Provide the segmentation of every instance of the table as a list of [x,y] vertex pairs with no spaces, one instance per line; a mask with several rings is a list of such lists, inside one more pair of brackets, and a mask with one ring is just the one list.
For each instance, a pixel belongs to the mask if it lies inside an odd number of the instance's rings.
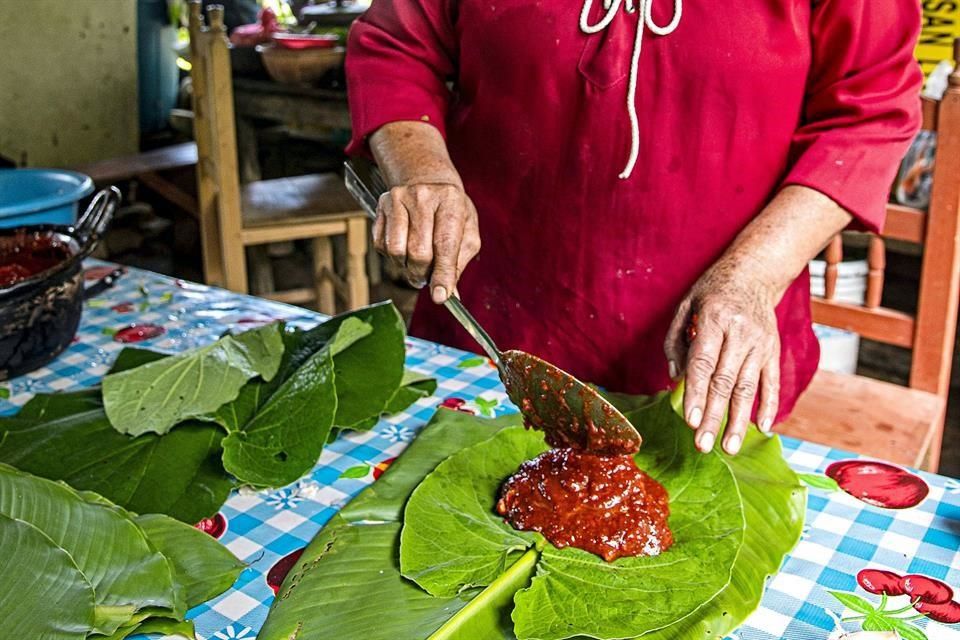
[[[323,524],[354,495],[374,480],[375,466],[400,454],[445,398],[461,398],[465,409],[489,416],[513,412],[493,367],[476,355],[416,339],[407,339],[407,363],[410,368],[437,377],[440,385],[434,397],[419,401],[400,415],[384,419],[370,432],[343,435],[325,449],[313,472],[293,485],[275,490],[235,492],[221,511],[228,525],[220,540],[249,566],[229,592],[190,611],[201,640],[253,640],[265,617],[274,594],[264,580],[269,569],[284,556],[305,546]],[[770,583],[759,610],[730,639],[735,640],[822,640],[836,636],[834,616],[844,615],[843,607],[829,594],[830,590],[852,593],[876,605],[880,599],[857,586],[856,574],[865,567],[927,575],[947,582],[960,592],[960,481],[921,472],[930,489],[929,497],[916,508],[895,511],[869,506],[843,493],[811,488],[803,539]],[[113,289],[88,303],[77,341],[50,366],[0,385],[0,414],[11,414],[34,393],[75,389],[96,383],[125,344],[116,341],[131,332],[116,332],[132,324],[149,325],[157,335],[139,346],[174,352],[209,343],[227,329],[243,329],[280,318],[302,327],[314,325],[324,317],[306,310],[131,269]],[[783,439],[789,465],[802,474],[822,473],[830,462],[856,457],[844,452],[791,439]],[[929,640],[960,640],[960,626],[920,620]],[[112,267],[91,260],[87,274],[91,280]],[[891,600],[894,605],[909,605],[905,595]],[[848,632],[859,631],[858,623],[843,623]]]

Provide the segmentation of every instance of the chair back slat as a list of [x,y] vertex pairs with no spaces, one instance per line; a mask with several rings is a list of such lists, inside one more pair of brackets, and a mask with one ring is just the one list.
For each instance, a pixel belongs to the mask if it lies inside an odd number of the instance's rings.
[[909,314],[883,307],[869,309],[864,306],[819,298],[812,298],[812,320],[817,323],[857,333],[865,338],[905,348],[912,348],[914,343],[915,319]]
[[888,204],[887,209],[886,220],[883,232],[885,238],[894,239],[914,244],[922,244],[925,236],[927,213],[922,210],[897,204]]

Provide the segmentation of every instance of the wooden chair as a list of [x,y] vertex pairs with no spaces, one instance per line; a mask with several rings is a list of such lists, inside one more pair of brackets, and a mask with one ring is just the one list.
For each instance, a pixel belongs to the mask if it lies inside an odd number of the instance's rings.
[[[882,236],[869,236],[868,244],[869,271],[865,304],[860,306],[835,301],[837,266],[842,257],[843,242],[840,236],[833,239],[825,253],[827,263],[825,297],[813,299],[813,321],[858,333],[865,338],[913,350],[908,388],[863,377],[819,371],[808,390],[800,399],[791,417],[777,429],[781,433],[899,463],[935,471],[938,467],[956,331],[960,282],[960,93],[960,69],[951,75],[949,87],[940,104],[923,99],[923,128],[936,131],[938,140],[929,212],[891,204]],[[885,264],[885,238],[921,245],[923,250],[917,314],[913,316],[880,306]],[[953,52],[960,63],[960,38]]]
[[[222,7],[211,7],[205,22],[200,0],[191,0],[189,18],[195,135],[199,154],[197,169],[201,237],[206,282],[244,293],[248,290],[245,248],[271,243],[303,239],[311,240],[316,282],[314,287],[262,293],[265,297],[295,304],[315,302],[320,310],[332,314],[335,310],[335,298],[340,297],[348,310],[366,305],[369,299],[369,288],[365,267],[367,248],[367,217],[357,206],[337,174],[320,174],[251,182],[240,187],[231,70]],[[339,234],[346,237],[346,275],[342,279],[334,272],[332,239]]]

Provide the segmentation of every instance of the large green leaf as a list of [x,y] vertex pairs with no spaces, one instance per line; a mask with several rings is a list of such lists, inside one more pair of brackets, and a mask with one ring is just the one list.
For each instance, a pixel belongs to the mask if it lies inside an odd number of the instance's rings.
[[58,640],[83,640],[94,627],[95,596],[93,588],[76,564],[70,554],[32,524],[0,514],[0,578],[3,582],[4,597],[0,597],[0,616],[5,637],[12,638]]
[[148,434],[134,438],[115,431],[96,400],[84,394],[49,394],[35,396],[14,419],[0,419],[0,461],[36,475],[66,482],[77,489],[94,491],[122,506],[138,513],[164,513],[191,524],[216,512],[226,499],[233,484],[223,469],[220,459],[223,431],[215,425],[196,422],[185,423],[163,436]]
[[[67,551],[94,590],[96,603],[94,630],[100,633],[109,634],[126,625],[138,611],[147,608],[179,617],[186,611],[176,597],[177,589],[167,559],[153,547],[141,529],[121,513],[86,500],[67,486],[29,475],[2,464],[0,468],[0,514],[29,523],[44,533],[59,547]],[[0,556],[15,552],[9,549],[1,549]],[[29,565],[22,565],[23,569],[30,570]]]
[[156,618],[152,618],[137,625],[127,628],[123,635],[100,639],[96,638],[91,640],[122,640],[132,634],[160,634],[164,640],[171,638],[181,638],[185,640],[195,640],[197,637],[194,626],[193,621]]
[[441,408],[436,413],[430,423],[395,462],[391,464],[380,479],[360,493],[340,511],[340,515],[349,522],[373,521],[401,522],[404,507],[411,493],[437,465],[458,451],[488,439],[503,429],[516,425],[518,420],[515,414],[489,420],[481,420],[469,414]]
[[524,461],[535,457],[548,449],[541,433],[514,427],[502,431],[490,439],[458,452],[439,464],[414,490],[404,510],[400,549],[400,561],[402,574],[434,596],[454,596],[466,588],[489,585],[537,541],[537,534],[517,531],[495,513],[495,505],[500,486]]
[[105,410],[113,426],[122,433],[138,435],[150,432],[163,434],[182,421],[212,413],[224,404],[234,399],[247,381],[257,376],[269,381],[276,373],[281,363],[283,347],[280,324],[271,324],[234,336],[226,336],[211,345],[107,375],[103,380],[102,389]]
[[[439,410],[431,423],[378,481],[359,494],[308,547],[309,562],[299,564],[298,585],[286,598],[276,600],[260,636],[261,640],[286,640],[301,621],[305,625],[297,640],[314,640],[335,635],[342,638],[423,637],[424,633],[392,635],[392,629],[430,629],[451,599],[445,597],[419,601],[415,609],[392,608],[389,622],[382,619],[382,599],[369,597],[373,592],[390,598],[395,591],[411,586],[397,571],[396,546],[392,557],[383,550],[378,573],[326,571],[328,559],[321,553],[330,530],[350,526],[349,553],[375,562],[367,546],[373,536],[370,521],[396,524],[409,495],[440,462],[459,451],[490,439],[494,434],[520,423],[516,415],[488,421],[461,413]],[[783,459],[778,439],[750,433],[738,458],[717,455],[732,471],[740,491],[747,531],[728,586],[690,615],[669,627],[643,635],[644,640],[700,640],[721,638],[740,624],[758,605],[766,576],[775,572],[800,535],[805,492]],[[464,590],[457,599],[470,599],[469,605],[461,607],[430,635],[435,640],[513,637],[510,618],[514,594],[526,585],[536,550],[528,551],[485,590]],[[340,616],[341,601],[332,602],[327,593],[341,593],[351,597],[351,616]],[[667,426],[679,434],[691,434],[679,416]],[[655,440],[646,435],[645,455],[657,458]],[[633,406],[652,410],[649,400],[627,398]],[[647,422],[642,411],[629,414],[635,425]],[[652,471],[666,461],[645,465]],[[667,402],[661,395],[655,402]]]
[[437,380],[424,374],[420,374],[409,370],[405,370],[399,386],[385,407],[383,413],[389,415],[401,412],[420,399],[431,396],[437,389]]
[[316,353],[285,382],[255,413],[250,421],[228,435],[223,442],[224,452],[223,459],[224,467],[242,483],[257,486],[281,486],[296,480],[316,463],[332,426],[337,404],[336,390],[334,386],[333,359],[329,350],[327,346]]
[[[639,466],[664,485],[670,495],[670,524],[675,540],[673,548],[657,557],[622,558],[610,564],[595,555],[573,548],[559,549],[545,545],[531,586],[517,594],[513,618],[518,638],[564,639],[581,634],[605,639],[636,636],[669,626],[691,614],[727,585],[742,542],[745,522],[736,480],[718,452],[704,455],[696,450],[690,429],[674,427],[675,415],[667,399],[645,410],[637,426],[646,444],[635,457]],[[524,461],[547,449],[540,433],[517,426],[446,459],[417,487],[406,506],[401,546],[401,572],[436,596],[456,593],[464,586],[487,585],[513,563],[507,556],[530,545],[531,535],[518,533],[495,514],[494,508],[501,483]]]
[[347,318],[356,317],[373,326],[373,332],[338,354],[334,358],[338,404],[334,424],[341,428],[350,428],[382,413],[401,383],[404,371],[405,351],[404,341],[405,329],[402,317],[392,303],[385,302],[334,318],[324,324],[336,328]]
[[157,549],[171,561],[176,582],[184,588],[187,607],[193,607],[220,595],[232,586],[245,567],[229,550],[212,537],[194,527],[160,514],[147,514],[135,517],[135,521]]
[[740,455],[723,458],[734,473],[743,501],[747,526],[743,545],[732,572],[730,584],[696,614],[665,630],[643,636],[644,640],[706,640],[723,638],[738,627],[759,605],[767,579],[778,571],[785,556],[799,541],[806,507],[806,491],[799,482],[797,476],[785,463],[779,437],[769,438],[753,430],[747,433]]

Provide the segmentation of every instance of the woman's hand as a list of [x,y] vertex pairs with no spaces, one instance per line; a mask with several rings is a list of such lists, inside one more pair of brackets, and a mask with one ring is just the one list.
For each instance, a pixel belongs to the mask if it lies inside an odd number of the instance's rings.
[[476,208],[465,192],[461,178],[452,163],[442,136],[434,126],[420,121],[400,121],[386,124],[372,134],[369,141],[371,150],[392,189],[380,198],[373,233],[375,247],[391,261],[413,286],[422,287],[429,281],[432,300],[439,305],[454,293],[461,273],[481,248]]
[[391,261],[413,286],[422,287],[429,281],[432,300],[438,304],[442,303],[454,292],[461,273],[471,259],[476,256],[480,248],[480,240],[476,209],[460,185],[447,183],[416,183],[394,187],[380,198],[373,232],[374,246]]
[[680,305],[668,332],[665,346],[671,377],[685,376],[684,414],[689,425],[697,431],[695,438],[699,449],[707,453],[714,447],[725,416],[729,410],[727,426],[724,432],[723,449],[730,454],[736,454],[741,446],[750,422],[755,400],[759,395],[757,417],[761,430],[769,432],[778,409],[780,370],[780,342],[775,311],[778,294],[759,277],[746,275],[740,270],[721,261],[701,277]]
[[756,418],[762,431],[770,431],[778,413],[780,378],[780,343],[775,308],[787,287],[835,234],[839,232],[851,221],[851,215],[828,196],[805,186],[785,186],[753,221],[737,237],[721,258],[697,281],[678,309],[664,344],[672,378],[685,374],[684,413],[688,425],[697,430],[696,440],[699,450],[709,452],[716,442],[724,416],[729,410],[722,448],[732,455],[740,451],[756,398],[760,397]]

